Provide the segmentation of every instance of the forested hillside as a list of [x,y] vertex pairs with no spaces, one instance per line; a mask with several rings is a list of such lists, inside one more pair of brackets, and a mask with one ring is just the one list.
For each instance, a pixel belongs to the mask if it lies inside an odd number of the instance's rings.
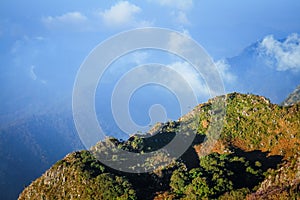
[[[159,123],[146,135],[134,135],[126,141],[120,141],[114,138],[109,138],[105,141],[101,141],[91,149],[95,154],[85,151],[71,153],[61,160],[25,189],[20,195],[19,199],[147,199],[259,199],[300,199],[300,103],[284,107],[270,103],[268,99],[261,96],[233,93],[222,97],[217,97],[197,106],[189,113],[178,120],[164,123]],[[150,173],[127,173],[107,167],[93,156],[108,153],[111,140],[117,148],[141,154],[157,150],[170,142],[175,136],[179,128],[187,134],[196,131],[196,136],[192,144],[181,157],[167,166],[159,168]],[[207,131],[213,122],[212,117],[213,102],[226,99],[226,114],[220,136],[209,154],[202,151],[202,147]],[[168,158],[162,154],[154,154],[148,161],[131,167],[144,168],[150,167],[157,162],[163,162]],[[112,154],[106,154],[108,159],[121,162],[119,158]]]

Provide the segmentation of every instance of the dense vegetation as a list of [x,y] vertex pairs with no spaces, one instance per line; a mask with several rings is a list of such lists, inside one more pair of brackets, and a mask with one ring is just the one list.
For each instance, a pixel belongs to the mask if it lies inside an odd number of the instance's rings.
[[[295,199],[300,198],[300,104],[286,107],[271,104],[268,99],[260,96],[234,93],[222,97],[218,97],[196,107],[188,114],[173,122],[159,123],[152,128],[147,135],[134,135],[126,141],[122,141],[112,138],[100,142],[90,150],[96,154],[85,151],[71,153],[62,160],[58,162],[42,176],[24,190],[18,199],[269,199]],[[106,166],[95,158],[99,154],[105,154],[107,159],[117,162],[121,162],[121,158],[114,154],[108,147],[113,144],[117,149],[122,149],[140,154],[157,150],[170,142],[175,136],[179,129],[185,134],[196,133],[196,137],[187,151],[178,159],[167,166],[158,168],[152,173],[127,173],[115,170]],[[226,100],[226,115],[223,128],[219,138],[209,154],[205,154],[202,150],[203,141],[212,123],[216,123],[212,116],[214,102]],[[167,158],[165,154],[154,154],[147,162],[138,164],[137,169],[145,169],[154,165],[158,162],[164,162]]]

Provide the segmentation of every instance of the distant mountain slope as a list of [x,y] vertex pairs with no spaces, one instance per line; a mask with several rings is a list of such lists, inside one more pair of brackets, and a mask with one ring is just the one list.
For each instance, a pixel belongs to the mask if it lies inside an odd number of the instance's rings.
[[299,102],[300,102],[300,84],[284,101],[282,103],[283,106],[290,106]]
[[[285,68],[279,68],[280,61],[276,56],[269,54],[267,50],[262,46],[263,39],[252,44],[245,48],[242,52],[235,56],[225,60],[229,67],[228,71],[236,77],[236,80],[232,83],[227,83],[226,87],[228,91],[235,91],[243,93],[252,93],[264,96],[270,98],[272,102],[278,104],[282,102],[300,83],[300,70],[296,71],[287,67]],[[285,54],[283,55],[287,56],[289,50],[298,45],[298,41],[294,41],[288,38],[284,38],[286,39],[278,40],[277,42],[288,47],[282,50]]]
[[[300,142],[300,104],[296,104],[290,107],[283,107],[273,104],[267,99],[261,96],[234,93],[226,95],[226,116],[223,129],[220,137],[209,155],[203,156],[200,150],[206,133],[211,124],[212,102],[224,99],[224,97],[218,97],[196,107],[189,113],[177,121],[158,124],[148,133],[153,137],[146,137],[137,135],[133,136],[126,141],[122,141],[112,138],[99,142],[92,150],[97,154],[104,154],[108,152],[107,146],[111,140],[117,147],[136,153],[141,153],[158,149],[168,143],[176,135],[176,130],[180,127],[184,134],[189,134],[192,130],[196,130],[197,134],[193,143],[185,153],[175,162],[164,168],[157,168],[153,173],[135,174],[125,173],[106,166],[96,159],[87,151],[76,152],[68,155],[49,169],[46,173],[31,184],[20,194],[19,199],[111,199],[217,199],[264,199],[267,194],[272,194],[272,199],[295,199],[300,198],[299,162]],[[133,167],[140,168],[146,168],[158,161],[164,161],[166,155],[155,154],[145,163],[140,163]],[[114,154],[107,154],[106,158],[116,162],[121,162]]]
[[0,199],[12,200],[17,198],[18,194],[23,190],[25,186],[41,175],[44,171],[52,165],[59,159],[63,158],[64,155],[72,151],[78,150],[83,148],[78,137],[74,126],[72,123],[72,118],[62,114],[50,114],[46,115],[37,115],[15,122],[0,129]]

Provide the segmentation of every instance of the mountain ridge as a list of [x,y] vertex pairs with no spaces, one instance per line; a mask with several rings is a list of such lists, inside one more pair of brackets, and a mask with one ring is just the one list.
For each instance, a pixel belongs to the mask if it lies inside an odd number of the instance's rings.
[[[299,71],[294,71],[288,68],[284,69],[278,69],[279,64],[277,59],[274,55],[270,55],[262,45],[265,38],[257,41],[251,44],[247,47],[243,49],[240,53],[232,57],[225,58],[225,61],[228,65],[228,72],[235,76],[235,81],[231,83],[227,83],[226,88],[230,91],[235,91],[243,93],[253,93],[269,97],[274,103],[279,104],[300,84],[300,75]],[[281,39],[276,41],[282,45],[288,43],[292,49],[292,42],[288,37]]]
[[300,84],[281,104],[281,105],[286,106],[290,106],[296,103],[300,102]]
[[[98,150],[91,154],[87,151],[76,152],[67,155],[64,159],[59,161],[43,175],[26,188],[20,195],[18,199],[48,199],[73,197],[70,199],[105,199],[109,198],[124,199],[197,199],[209,198],[224,199],[262,199],[268,194],[284,199],[299,198],[300,180],[297,174],[300,159],[299,155],[300,149],[300,103],[285,108],[272,103],[265,97],[254,95],[247,95],[236,93],[226,94],[226,117],[221,135],[211,152],[203,157],[200,150],[207,130],[210,125],[212,102],[225,97],[218,97],[197,106],[189,113],[178,120],[159,124],[149,132],[160,141],[159,145],[148,137],[134,135],[126,141],[120,141],[111,137],[105,141],[99,142],[96,146]],[[189,149],[176,161],[165,167],[159,168],[153,172],[132,174],[118,171],[106,166],[94,157],[99,153],[104,153],[109,151],[106,146],[110,140],[119,148],[138,153],[155,150],[168,143],[176,135],[176,130],[180,124],[187,133],[191,130],[196,130],[196,137]],[[146,167],[158,161],[163,161],[165,155],[155,155],[146,163],[140,163],[140,166]],[[112,155],[108,154],[108,159],[117,159]]]

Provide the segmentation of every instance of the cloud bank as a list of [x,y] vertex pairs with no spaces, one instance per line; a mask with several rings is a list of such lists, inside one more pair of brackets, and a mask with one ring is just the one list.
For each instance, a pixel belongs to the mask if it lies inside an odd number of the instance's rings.
[[74,12],[68,12],[64,14],[57,16],[48,16],[42,18],[42,22],[48,29],[57,30],[77,31],[82,32],[95,31],[99,31],[105,27],[112,28],[139,27],[151,26],[152,22],[140,19],[137,15],[141,13],[142,9],[136,5],[131,3],[127,1],[120,1],[113,5],[109,8],[104,10],[94,12],[86,13],[76,11]]
[[[166,66],[173,69],[179,73],[190,85],[194,92],[198,98],[209,98],[210,96],[210,92],[202,77],[196,71],[189,63],[185,62],[175,62],[168,65]],[[176,80],[171,76],[170,76],[166,73],[163,75],[165,80],[166,78],[170,83],[176,87],[180,88],[181,83]]]
[[230,69],[231,67],[226,60],[222,59],[223,60],[220,60],[216,62],[215,63],[216,67],[217,67],[220,74],[222,78],[224,83],[229,84],[231,84],[235,83],[235,82],[237,78],[235,75],[230,72]]
[[161,6],[168,7],[174,10],[171,12],[171,16],[175,21],[177,23],[181,25],[189,25],[191,24],[188,18],[186,13],[193,7],[193,0],[184,0],[186,1],[180,0],[148,0]]
[[105,11],[100,13],[105,23],[109,25],[120,25],[129,23],[134,19],[136,14],[141,12],[141,8],[140,8],[137,6],[126,1],[121,1],[114,5],[109,9],[105,10]]
[[51,29],[58,28],[70,28],[74,29],[81,30],[81,31],[86,29],[88,24],[88,19],[85,15],[80,12],[76,12],[78,11],[74,12],[69,12],[59,16],[50,16],[42,18],[42,21],[46,27]]
[[300,38],[298,34],[291,34],[284,40],[283,41],[274,39],[273,35],[266,36],[262,41],[259,46],[259,55],[265,59],[266,63],[270,66],[275,66],[277,71],[286,71],[290,70],[295,72],[299,72],[300,70]]
[[142,9],[134,4],[132,4],[127,1],[121,1],[107,9],[102,12],[99,13],[100,17],[101,17],[104,24],[110,27],[120,27],[129,26],[138,27],[150,25],[151,23],[146,21],[140,20],[138,20],[136,15],[142,12]]
[[186,10],[190,9],[193,5],[193,0],[183,0],[185,1],[181,0],[150,0],[150,2],[154,2],[162,6],[165,6],[175,8],[181,10]]

